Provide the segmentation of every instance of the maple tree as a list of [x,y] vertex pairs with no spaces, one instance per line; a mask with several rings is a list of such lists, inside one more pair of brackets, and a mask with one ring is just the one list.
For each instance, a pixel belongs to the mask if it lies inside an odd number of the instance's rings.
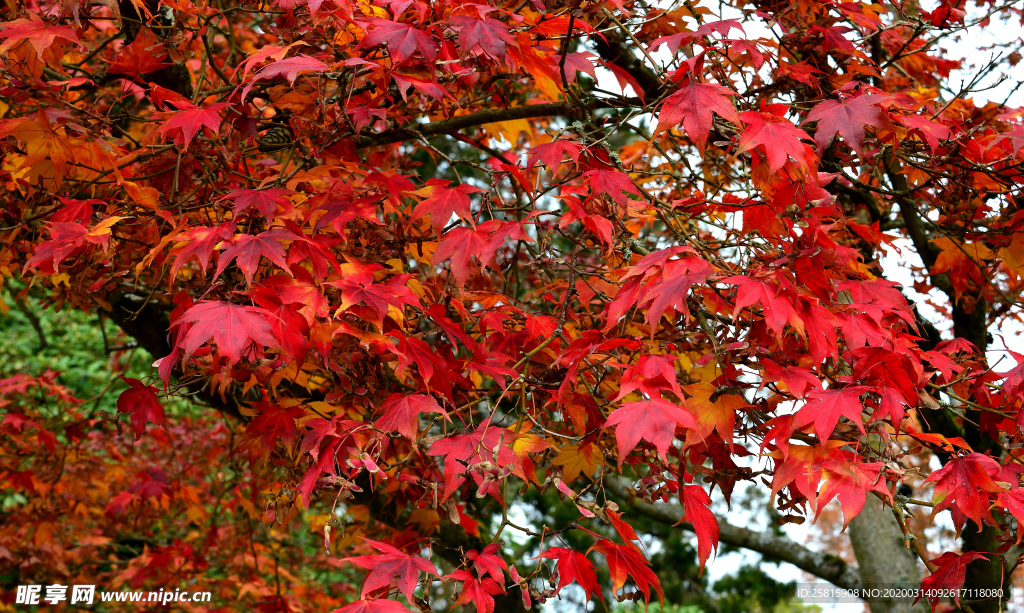
[[[674,552],[680,529],[696,535],[687,572],[698,581],[721,544],[747,549],[845,588],[887,581],[873,556],[857,552],[855,564],[777,534],[735,526],[726,512],[736,491],[764,491],[780,524],[814,521],[836,500],[844,529],[885,535],[913,554],[903,566],[922,588],[988,590],[1008,586],[1022,558],[1018,522],[1024,519],[1024,357],[1011,327],[1022,321],[1024,110],[982,97],[990,82],[1020,63],[1021,40],[1009,38],[958,88],[953,75],[971,67],[940,52],[943,41],[1006,19],[1024,21],[1023,3],[917,3],[607,1],[228,0],[8,0],[0,24],[0,277],[18,309],[40,331],[36,309],[80,311],[119,330],[106,386],[83,399],[55,370],[0,372],[1,563],[11,584],[58,581],[160,588],[183,580],[217,593],[219,609],[383,613],[464,605],[480,613],[532,610],[571,591],[605,610],[615,601],[660,601],[681,570],[655,561]],[[1001,610],[1001,597],[925,597],[923,603],[982,612]],[[942,522],[954,526],[957,542],[927,537]],[[524,524],[517,515],[530,500],[542,515]],[[914,603],[870,602],[875,611],[906,610]],[[144,369],[123,358],[138,349],[153,359]]]

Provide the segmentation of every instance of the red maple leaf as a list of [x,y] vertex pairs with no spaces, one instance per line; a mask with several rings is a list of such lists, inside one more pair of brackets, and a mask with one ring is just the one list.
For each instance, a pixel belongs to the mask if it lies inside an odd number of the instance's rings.
[[663,36],[654,41],[649,48],[651,52],[655,51],[663,45],[667,45],[670,51],[674,54],[680,46],[691,44],[695,39],[704,37],[716,33],[727,36],[732,29],[739,29],[742,33],[744,29],[738,19],[728,19],[704,23],[693,32],[682,32],[675,34]]
[[803,123],[818,122],[814,133],[819,153],[836,134],[840,134],[848,146],[863,157],[863,143],[865,136],[865,126],[880,128],[887,123],[882,109],[876,105],[885,100],[883,96],[868,94],[842,100],[826,100],[818,104],[812,109]]
[[361,598],[376,590],[389,586],[392,582],[397,580],[397,588],[411,603],[414,599],[414,593],[420,572],[439,576],[436,567],[428,560],[418,555],[410,555],[386,543],[365,539],[366,543],[381,553],[346,558],[341,561],[353,564],[370,571],[366,576],[361,593]]
[[328,66],[319,60],[306,55],[301,54],[296,56],[271,63],[263,67],[253,74],[252,79],[243,90],[241,98],[244,102],[256,81],[273,79],[284,76],[293,87],[299,74],[307,72],[322,72],[328,70]]
[[477,578],[467,571],[459,569],[443,578],[447,581],[452,580],[463,582],[460,594],[454,606],[471,603],[475,605],[477,613],[494,613],[494,602],[493,595],[504,593],[503,587],[490,578]]
[[264,309],[218,301],[205,301],[197,304],[185,312],[177,324],[194,323],[180,343],[186,359],[194,353],[199,347],[212,338],[222,356],[227,357],[229,364],[236,364],[241,358],[243,351],[252,344],[262,347],[272,347],[277,345],[277,341],[273,336],[271,324],[267,321]]
[[807,395],[808,402],[798,411],[794,420],[794,427],[801,428],[813,422],[816,435],[823,442],[829,439],[835,429],[840,417],[846,417],[857,426],[864,434],[863,416],[862,418],[863,405],[859,396],[869,389],[863,386],[852,386],[840,389],[816,390]]
[[0,32],[0,38],[8,39],[0,46],[0,54],[5,53],[20,43],[26,41],[31,45],[36,52],[38,58],[42,59],[43,52],[50,48],[59,39],[80,45],[79,38],[74,29],[68,26],[52,26],[41,20],[37,15],[32,14],[30,19],[19,19],[0,24],[3,28]]
[[168,103],[180,110],[162,113],[158,114],[168,120],[158,128],[159,134],[166,135],[170,134],[176,144],[182,144],[186,150],[198,132],[204,127],[216,134],[221,123],[221,118],[218,111],[227,107],[227,103],[216,103],[206,107],[198,107],[186,101],[172,100]]
[[761,364],[764,368],[761,383],[761,387],[770,382],[781,382],[792,395],[798,398],[803,398],[810,389],[821,389],[821,380],[810,370],[796,366],[780,366],[769,360],[761,360]]
[[641,439],[646,440],[654,445],[661,457],[665,460],[667,451],[675,434],[676,427],[681,426],[696,430],[696,424],[692,416],[681,408],[663,399],[649,399],[626,404],[618,408],[609,415],[604,427],[616,426],[616,436],[619,454],[619,464],[621,465],[626,456],[635,448]]
[[374,203],[375,197],[367,197],[354,200],[331,200],[319,206],[316,210],[325,212],[316,222],[313,230],[318,231],[329,224],[344,239],[346,235],[345,230],[346,225],[352,221],[359,220],[378,225],[383,225],[378,216],[376,203]]
[[[689,310],[686,302],[690,287],[695,283],[703,282],[713,271],[708,263],[695,255],[690,247],[680,246],[662,250],[646,255],[619,279],[624,284],[608,307],[605,328],[606,332],[635,305],[647,311],[647,321],[653,332],[663,313],[668,309],[673,316],[677,308],[689,318]],[[670,259],[679,254],[689,254],[678,259]],[[609,239],[611,227],[609,222]]]
[[990,510],[990,494],[1003,491],[992,479],[999,473],[999,464],[993,458],[979,453],[973,452],[950,460],[940,469],[932,473],[922,484],[935,483],[933,498],[935,513],[953,506],[953,519],[958,531],[962,528],[967,518],[971,518],[980,529],[983,521],[992,521]]
[[952,130],[947,126],[932,120],[922,115],[913,114],[899,117],[899,121],[909,129],[915,131],[924,139],[932,153],[937,152],[940,140],[946,140],[950,138],[952,134]]
[[396,275],[384,283],[375,283],[373,271],[382,268],[378,265],[363,266],[358,264],[351,267],[346,267],[342,280],[326,283],[342,290],[342,302],[336,310],[335,314],[342,313],[354,306],[363,303],[378,315],[378,327],[383,328],[383,321],[388,315],[390,306],[401,312],[406,305],[418,307],[420,303],[418,298],[412,292],[406,283],[411,275]]
[[171,279],[175,278],[181,266],[193,258],[197,260],[204,275],[212,252],[221,241],[229,239],[232,235],[235,224],[231,222],[226,222],[220,225],[211,227],[200,227],[187,230],[173,239],[180,243],[174,250],[175,258],[171,267]]
[[[459,226],[444,234],[440,243],[434,253],[431,264],[437,266],[447,260],[451,259],[451,270],[460,288],[464,287],[472,275],[473,269],[472,259],[474,255],[481,263],[486,265],[484,252],[487,245],[488,233],[478,228]],[[489,260],[494,262],[493,253]],[[496,265],[492,267],[497,269]]]
[[247,284],[251,284],[253,276],[259,265],[260,256],[264,256],[284,270],[288,271],[285,248],[281,241],[290,241],[300,238],[287,230],[281,229],[273,229],[256,235],[246,234],[235,235],[230,244],[221,255],[214,278],[218,277],[234,259],[239,269],[243,272]]
[[[474,432],[460,434],[436,441],[430,446],[428,454],[434,456],[445,455],[444,466],[445,487],[442,500],[447,499],[465,482],[469,467],[480,463],[493,461],[496,449],[498,466],[509,466],[517,476],[522,475],[522,462],[512,450],[511,445],[516,437],[515,433],[497,426],[491,425],[488,417]],[[484,477],[476,473],[470,473],[478,483],[484,483]]]
[[384,413],[374,421],[374,426],[383,431],[396,431],[412,441],[416,439],[418,427],[418,416],[422,413],[438,413],[450,421],[446,412],[433,397],[425,394],[414,394],[410,395],[394,393],[382,404],[381,409]]
[[627,545],[633,545],[632,541],[640,541],[639,537],[633,527],[621,519],[621,515],[614,510],[608,509],[605,512],[610,522]]
[[669,355],[642,355],[636,365],[626,369],[620,381],[620,391],[614,400],[620,400],[637,390],[649,397],[660,397],[663,390],[671,390],[680,400],[684,397],[678,382],[675,364],[677,357]]
[[440,179],[429,179],[425,187],[411,193],[426,196],[415,208],[411,219],[414,221],[430,214],[432,227],[436,235],[440,237],[444,228],[453,214],[473,225],[473,216],[470,209],[471,199],[468,195],[484,191],[480,188],[467,184],[461,184],[451,188],[451,181]]
[[260,212],[266,220],[268,224],[273,222],[278,205],[287,206],[291,203],[287,197],[296,193],[292,190],[281,188],[261,189],[236,189],[225,195],[222,199],[233,200],[235,204],[234,213],[236,217],[251,208]]
[[563,158],[567,156],[572,160],[574,168],[578,166],[580,154],[583,148],[577,141],[562,139],[557,139],[550,142],[537,145],[531,148],[527,161],[526,172],[529,173],[539,161],[543,162],[552,173],[557,173]]
[[684,508],[684,517],[680,520],[692,523],[698,540],[698,555],[700,562],[700,571],[702,572],[712,550],[717,551],[719,539],[719,522],[710,509],[711,499],[707,492],[698,485],[688,484],[681,487],[680,498]]
[[[815,521],[827,503],[837,497],[843,512],[845,530],[853,518],[860,513],[865,503],[868,491],[876,491],[891,500],[891,495],[886,486],[886,480],[881,475],[884,463],[860,463],[845,460],[832,462],[822,472],[823,477],[827,480],[819,493],[816,503],[817,509]],[[877,499],[872,504],[882,504]]]
[[519,223],[490,220],[474,228],[469,228],[462,226],[454,228],[445,233],[434,253],[432,262],[435,266],[451,258],[451,269],[461,287],[465,286],[472,273],[472,257],[485,267],[500,272],[497,262],[497,251],[508,238],[533,242],[532,238],[526,235]]
[[509,32],[508,26],[502,22],[491,18],[481,19],[465,15],[455,15],[446,20],[458,33],[458,44],[463,57],[478,47],[484,53],[496,59],[503,59],[506,54],[506,45],[515,43],[515,39]]
[[[854,365],[854,379],[864,384],[892,390],[902,397],[906,404],[916,404],[919,397],[917,382],[922,374],[922,366],[908,355],[877,347],[862,347],[853,351]],[[899,423],[895,420],[894,425]]]
[[537,558],[552,559],[557,561],[558,576],[559,580],[555,591],[559,591],[574,580],[583,588],[588,602],[595,593],[603,602],[603,597],[592,562],[583,554],[568,548],[552,547],[541,553]]
[[416,28],[409,24],[396,22],[381,18],[371,18],[370,23],[376,27],[369,30],[361,43],[359,47],[370,47],[385,43],[395,65],[401,64],[411,57],[418,51],[428,60],[434,59],[438,52],[438,44],[435,39],[426,32]]
[[304,267],[293,267],[294,276],[276,275],[265,278],[251,290],[250,295],[254,300],[265,299],[268,304],[258,304],[270,310],[273,303],[290,304],[299,305],[299,311],[306,319],[308,324],[312,324],[317,317],[326,317],[328,313],[328,302],[314,281],[311,274]]
[[168,56],[167,51],[149,28],[143,28],[132,43],[124,48],[111,64],[107,72],[113,74],[125,74],[131,76],[139,76],[154,72],[172,64],[165,61]]
[[[1024,521],[1024,489],[1018,489],[1008,491],[1000,492],[998,496],[998,502],[1004,508],[1018,521],[1018,525]],[[1016,544],[1018,545],[1024,536],[1024,531],[1017,530]]]
[[412,175],[390,174],[383,174],[375,169],[366,179],[367,182],[380,188],[384,188],[393,204],[397,207],[401,206],[403,195],[406,192],[414,190],[416,184],[409,180]]
[[687,134],[696,145],[700,151],[704,151],[713,120],[712,112],[736,125],[740,125],[740,119],[732,103],[727,97],[736,93],[731,90],[718,84],[701,83],[694,81],[682,87],[663,101],[660,111],[658,131],[662,131],[680,123],[684,125]]
[[44,272],[55,275],[63,261],[85,247],[87,243],[99,245],[106,250],[109,244],[112,225],[125,218],[115,215],[100,222],[90,229],[79,223],[59,221],[49,221],[44,227],[50,236],[51,240],[42,242],[36,246],[32,256],[25,264],[26,269],[38,268]]
[[599,552],[605,556],[613,587],[613,593],[617,593],[623,586],[630,576],[639,590],[644,594],[645,603],[649,603],[652,585],[659,596],[660,601],[664,603],[664,595],[658,578],[648,565],[648,561],[632,546],[621,546],[609,540],[604,539],[597,542],[590,550]]
[[605,194],[623,209],[627,209],[631,201],[626,194],[630,194],[639,197],[640,193],[629,176],[616,170],[589,170],[583,175],[588,181],[593,194]]
[[842,454],[841,447],[845,445],[845,441],[835,441],[829,440],[823,445],[812,446],[796,445],[773,451],[770,455],[776,459],[772,485],[772,495],[774,496],[785,487],[790,485],[810,502],[812,510],[817,510],[817,496],[818,488],[825,467],[845,460]]
[[292,407],[285,409],[273,403],[264,400],[252,403],[252,407],[260,412],[246,427],[245,434],[247,439],[254,440],[259,439],[262,456],[266,459],[273,450],[277,440],[282,439],[288,449],[292,449],[297,432],[295,421],[305,415],[304,409],[300,406]]
[[611,247],[614,240],[614,226],[609,219],[601,215],[592,215],[585,209],[577,198],[566,197],[565,202],[569,208],[569,212],[563,214],[559,220],[558,228],[564,228],[577,221],[582,221],[585,228],[591,231],[606,246]]
[[988,558],[980,553],[971,551],[963,554],[948,552],[930,561],[938,566],[929,576],[924,578],[921,583],[922,594],[915,599],[914,605],[924,594],[934,612],[939,599],[952,592],[957,607],[960,607],[959,592],[965,582],[967,565],[977,560],[988,560]]
[[820,34],[822,37],[822,42],[817,47],[826,52],[834,50],[843,54],[853,55],[857,50],[854,46],[843,34],[854,31],[853,29],[842,26],[837,26],[826,28],[817,25],[810,28],[807,33],[811,35]]
[[494,543],[486,545],[481,552],[477,552],[474,548],[465,554],[466,560],[472,561],[479,577],[483,577],[489,574],[499,584],[504,582],[504,576],[503,571],[508,571],[508,566],[504,559],[499,555],[495,555],[500,549],[500,543]]
[[696,283],[703,283],[712,275],[713,269],[709,263],[696,255],[691,255],[678,259],[670,260],[665,263],[658,281],[645,284],[642,292],[644,296],[637,301],[637,307],[647,311],[646,321],[654,333],[664,313],[668,310],[670,318],[675,316],[677,311],[682,312],[689,320],[690,314],[687,304],[692,286]]
[[135,441],[139,440],[145,431],[145,426],[148,421],[162,427],[166,427],[166,423],[164,410],[156,395],[157,389],[133,378],[120,376],[130,387],[122,392],[117,399],[117,412],[123,414],[130,414],[130,422],[135,435]]
[[410,336],[401,336],[396,351],[399,356],[399,361],[395,368],[396,374],[403,373],[410,364],[415,364],[422,379],[425,383],[429,383],[434,376],[434,372],[444,372],[448,367],[448,363],[426,342],[418,338]]
[[311,274],[318,279],[324,279],[330,271],[332,267],[336,270],[341,270],[341,265],[338,261],[335,253],[331,248],[339,243],[342,239],[321,235],[306,236],[300,226],[288,220],[284,225],[286,229],[290,230],[296,238],[289,249],[288,262],[290,268],[296,263],[308,260],[312,268]]
[[762,305],[765,322],[770,330],[780,337],[787,321],[794,325],[803,326],[789,293],[784,290],[774,283],[760,279],[751,278],[743,276],[732,276],[721,280],[726,283],[738,284],[734,313],[734,317],[745,307],[758,303]]
[[[781,114],[786,108],[781,105],[770,105],[767,112],[746,111],[739,114],[741,120],[746,126],[741,136],[735,156],[756,148],[766,157],[771,172],[776,172],[784,166],[790,157],[806,169],[809,165],[807,159],[807,150],[801,139],[811,140],[805,132],[795,126]],[[783,107],[782,109],[774,109],[770,107]]]
[[410,610],[397,601],[384,598],[369,600],[358,600],[340,608],[335,609],[330,613],[410,613]]
[[815,75],[822,75],[826,73],[810,65],[805,60],[800,62],[781,62],[775,74],[777,78],[781,79],[786,77],[814,88],[820,91],[820,86]]
[[402,95],[404,101],[408,99],[407,95],[410,89],[414,88],[421,93],[433,97],[436,101],[441,101],[445,98],[451,95],[433,79],[425,79],[410,75],[403,75],[397,72],[392,72],[391,75],[394,81]]

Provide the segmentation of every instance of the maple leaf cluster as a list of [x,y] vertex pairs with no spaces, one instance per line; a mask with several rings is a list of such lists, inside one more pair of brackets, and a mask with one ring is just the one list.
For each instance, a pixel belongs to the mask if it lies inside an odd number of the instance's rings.
[[[835,499],[847,526],[868,502],[891,506],[934,587],[963,586],[969,563],[1002,581],[1017,565],[1006,552],[1020,541],[1024,356],[1005,345],[1016,366],[989,364],[990,333],[1020,318],[1024,243],[1021,110],[949,91],[950,72],[963,66],[934,50],[945,29],[986,25],[953,7],[926,14],[899,5],[759,0],[723,8],[699,1],[655,7],[640,2],[275,0],[264,4],[180,1],[120,3],[66,1],[9,5],[0,24],[0,275],[45,290],[50,306],[96,312],[133,337],[156,360],[146,380],[124,377],[116,413],[101,421],[70,399],[75,428],[41,423],[22,405],[3,406],[3,434],[20,446],[63,450],[65,470],[51,480],[5,457],[0,479],[33,501],[64,490],[81,497],[75,474],[103,484],[105,522],[136,512],[183,509],[197,534],[145,547],[116,581],[143,583],[169,565],[284,608],[307,608],[283,581],[320,605],[332,598],[294,568],[267,580],[269,560],[304,545],[267,526],[261,550],[226,547],[207,555],[196,544],[235,540],[253,522],[310,522],[330,567],[367,570],[361,590],[348,590],[344,613],[382,613],[427,606],[435,582],[456,584],[453,600],[482,612],[537,606],[575,582],[588,599],[664,599],[660,579],[628,517],[652,505],[680,502],[702,571],[724,535],[715,500],[728,506],[737,487],[765,487],[786,517],[815,518]],[[957,533],[989,527],[987,550],[933,551],[903,518],[915,504],[950,514]],[[526,527],[509,520],[508,508],[528,490],[556,492],[579,512],[571,525]],[[77,529],[42,515],[16,556],[60,568]],[[526,560],[510,559],[500,536],[540,533],[543,545]],[[201,403],[224,420],[170,417],[164,406],[180,397]],[[137,446],[129,453],[112,441],[117,415],[125,415]],[[942,321],[928,322],[902,282],[908,275]],[[185,451],[210,454],[214,465],[180,468]],[[900,485],[933,489],[931,502],[898,495]],[[58,389],[47,377],[4,382]],[[754,23],[769,24],[777,38],[747,34]],[[565,532],[590,540],[589,548],[566,547]],[[942,468],[918,471],[933,454]],[[232,506],[230,523],[210,519]],[[622,478],[627,495],[604,485]],[[1011,2],[999,14],[1022,17]]]

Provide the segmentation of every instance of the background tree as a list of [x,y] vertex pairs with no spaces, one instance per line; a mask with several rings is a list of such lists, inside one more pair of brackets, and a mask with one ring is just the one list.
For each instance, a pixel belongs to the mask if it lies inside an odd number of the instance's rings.
[[[0,380],[3,581],[204,586],[241,609],[377,612],[465,603],[483,613],[529,609],[572,590],[595,605],[663,598],[723,611],[778,607],[792,590],[752,568],[709,588],[702,569],[719,545],[748,549],[843,587],[902,582],[970,590],[951,605],[995,612],[1018,563],[1024,359],[1007,327],[1019,321],[1024,217],[1019,208],[1021,109],[975,98],[1019,62],[1020,39],[1000,41],[970,80],[956,87],[949,75],[963,64],[940,53],[945,40],[1003,19],[1022,20],[1021,3],[930,6],[820,2],[491,2],[96,2],[7,2],[2,25],[0,271],[18,319],[53,356],[44,310],[81,312],[112,356],[107,381],[89,386],[21,359]],[[814,520],[836,499],[858,563],[796,543],[779,531],[740,528],[710,508],[751,490],[769,493],[776,524]],[[959,544],[927,537],[934,522],[953,525]],[[911,602],[877,601],[874,611],[907,610]],[[930,297],[930,322],[907,297]],[[696,552],[687,551],[677,529],[696,534]],[[987,359],[1001,345],[1011,360]]]

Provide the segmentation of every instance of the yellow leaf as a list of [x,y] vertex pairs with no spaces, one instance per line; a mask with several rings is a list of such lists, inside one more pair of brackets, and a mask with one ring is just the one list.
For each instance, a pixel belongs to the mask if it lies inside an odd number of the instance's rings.
[[125,181],[123,185],[130,198],[137,204],[153,210],[157,210],[159,206],[160,196],[159,190],[151,187],[140,187],[137,183],[130,181]]
[[971,286],[977,287],[982,285],[987,277],[985,273],[986,260],[990,259],[995,255],[988,247],[980,243],[960,243],[948,237],[944,237],[931,241],[941,249],[931,272],[935,275],[945,272],[949,273],[950,280],[957,298]]
[[200,525],[204,524],[208,514],[204,508],[200,506],[191,505],[186,508],[186,516],[189,521],[195,524]]
[[330,514],[311,514],[306,517],[309,522],[311,533],[321,533],[324,529],[324,527],[331,516]]
[[522,434],[512,443],[512,450],[518,456],[522,457],[530,453],[537,453],[553,447],[553,445],[536,434]]
[[259,519],[259,513],[256,509],[254,505],[247,499],[243,497],[239,496],[236,500],[238,503],[247,513],[252,519]]
[[105,219],[97,224],[85,235],[85,239],[90,243],[102,245],[106,250],[111,233],[112,226],[121,220],[125,219],[125,217],[117,216],[113,216]]
[[697,430],[688,431],[685,446],[689,446],[703,439],[708,439],[715,430],[719,435],[727,443],[732,443],[732,439],[736,410],[749,406],[742,395],[723,393],[714,398],[717,389],[713,384],[704,382],[683,386],[683,391],[691,397],[686,399],[684,408],[693,415],[698,426]]
[[33,167],[47,160],[51,162],[56,172],[55,183],[59,184],[63,177],[65,167],[69,159],[74,159],[75,155],[68,142],[64,128],[59,126],[55,130],[41,106],[36,119],[25,119],[10,133],[25,144],[25,148],[27,155],[22,165],[24,167]]
[[429,508],[416,509],[410,513],[409,520],[409,524],[416,524],[421,534],[430,534],[434,532],[438,529],[440,521],[439,516],[436,510]]
[[552,464],[562,467],[562,478],[564,482],[569,483],[576,480],[582,473],[591,478],[599,466],[603,464],[604,458],[602,451],[590,442],[580,446],[568,445],[560,449],[560,453],[552,459]]
[[525,132],[529,133],[531,129],[528,121],[524,119],[513,120],[491,123],[483,125],[483,128],[493,135],[499,135],[510,144],[514,145],[518,142],[520,133]]
[[140,274],[142,270],[149,266],[156,256],[163,252],[164,248],[173,240],[186,228],[183,225],[173,230],[168,234],[163,236],[157,246],[153,248],[147,256],[140,262],[136,266],[136,278]]
[[1015,234],[1009,246],[999,249],[999,256],[1008,272],[1018,278],[1024,277],[1024,236],[1019,234]]

